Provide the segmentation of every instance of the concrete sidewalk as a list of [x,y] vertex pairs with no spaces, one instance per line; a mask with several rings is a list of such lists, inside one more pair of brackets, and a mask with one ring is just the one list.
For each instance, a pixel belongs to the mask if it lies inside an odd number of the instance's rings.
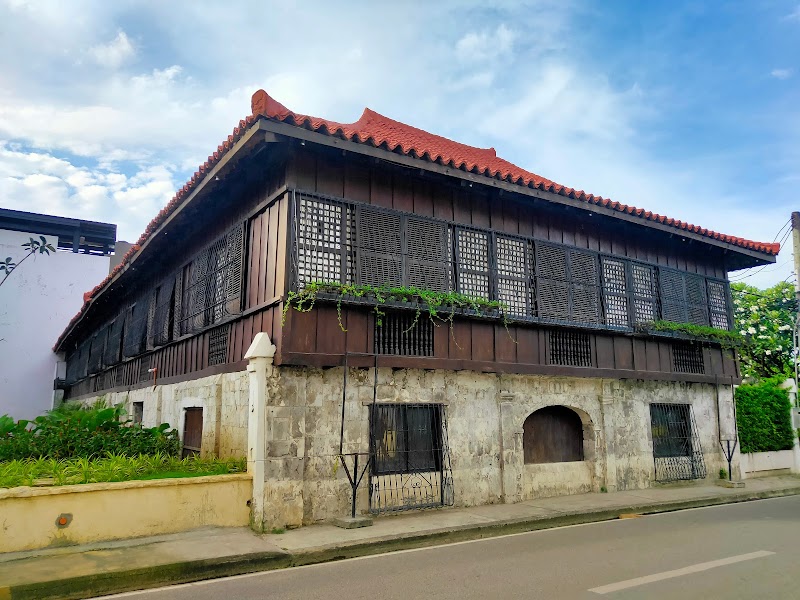
[[377,518],[373,527],[346,530],[330,525],[315,525],[279,534],[257,535],[246,529],[204,529],[186,533],[37,551],[0,554],[0,600],[31,598],[86,598],[98,595],[306,564],[402,549],[553,527],[618,518],[623,513],[646,514],[789,495],[800,494],[800,477],[782,476],[748,480],[745,489],[731,489],[708,485],[691,485],[601,494],[591,494],[536,500],[510,505],[496,505],[459,509],[446,509]]

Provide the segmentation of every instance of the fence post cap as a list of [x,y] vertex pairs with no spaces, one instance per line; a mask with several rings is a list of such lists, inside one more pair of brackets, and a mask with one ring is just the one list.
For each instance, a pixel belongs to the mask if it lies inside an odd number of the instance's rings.
[[245,359],[249,360],[259,358],[266,358],[271,359],[274,357],[276,350],[276,346],[272,344],[269,335],[265,332],[259,332],[254,337],[252,342],[244,356]]

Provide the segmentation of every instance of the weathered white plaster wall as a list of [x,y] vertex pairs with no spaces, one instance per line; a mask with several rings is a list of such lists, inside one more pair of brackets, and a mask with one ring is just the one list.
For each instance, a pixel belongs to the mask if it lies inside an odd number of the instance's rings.
[[[7,413],[17,419],[30,419],[53,407],[53,381],[56,375],[56,355],[51,351],[55,341],[83,304],[83,294],[101,282],[108,274],[110,258],[63,251],[57,251],[48,255],[37,255],[29,258],[14,271],[0,289],[0,386],[0,414]],[[20,246],[32,237],[38,240],[39,235],[4,230],[0,230],[0,255],[4,259],[9,256],[17,262],[24,257],[26,251]],[[57,248],[57,238],[45,235],[48,242]]]
[[108,405],[123,404],[129,415],[133,415],[133,402],[143,402],[143,426],[152,427],[165,422],[177,429],[182,439],[186,408],[199,407],[203,409],[203,428],[201,448],[201,455],[214,455],[224,458],[232,457],[240,458],[247,454],[248,406],[248,379],[246,371],[216,375],[174,384],[160,385],[123,392],[117,392],[81,400],[85,404],[90,404],[102,397]]
[[743,478],[750,478],[774,475],[777,472],[787,472],[795,468],[795,456],[793,450],[784,450],[782,451],[764,452],[744,454],[741,455],[741,465]]

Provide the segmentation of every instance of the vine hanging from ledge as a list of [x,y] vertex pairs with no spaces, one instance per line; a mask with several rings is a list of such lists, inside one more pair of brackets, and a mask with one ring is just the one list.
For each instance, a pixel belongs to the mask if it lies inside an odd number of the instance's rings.
[[456,292],[441,292],[421,289],[413,287],[397,287],[345,284],[334,282],[323,282],[315,281],[305,285],[301,291],[289,291],[283,310],[283,323],[292,308],[300,312],[310,312],[314,307],[320,294],[333,297],[336,302],[339,325],[342,331],[347,331],[342,321],[342,303],[347,298],[359,299],[373,304],[377,325],[382,326],[386,306],[402,307],[405,303],[416,309],[415,319],[406,331],[411,330],[418,322],[424,311],[436,327],[441,322],[448,323],[452,336],[455,315],[460,312],[484,317],[501,319],[509,336],[515,342],[508,329],[507,307],[503,302],[473,297]]
[[735,348],[740,346],[746,341],[738,332],[719,329],[710,327],[687,323],[677,323],[669,321],[659,320],[638,324],[637,330],[647,333],[657,332],[682,334],[700,341],[709,341],[717,343],[726,348]]

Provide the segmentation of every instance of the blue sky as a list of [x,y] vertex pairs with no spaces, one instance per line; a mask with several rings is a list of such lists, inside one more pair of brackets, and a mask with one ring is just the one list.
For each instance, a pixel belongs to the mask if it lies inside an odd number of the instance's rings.
[[[539,0],[531,2],[246,2],[0,1],[0,206],[116,222],[120,239],[135,239],[149,221],[249,110],[249,97],[260,87],[294,110],[345,122],[356,120],[365,106],[399,120],[473,145],[496,148],[499,155],[543,176],[571,186],[727,233],[771,242],[797,205],[800,170],[800,8],[799,0],[754,2],[592,2]],[[732,275],[763,287],[790,277],[791,251],[787,246],[773,268]]]

